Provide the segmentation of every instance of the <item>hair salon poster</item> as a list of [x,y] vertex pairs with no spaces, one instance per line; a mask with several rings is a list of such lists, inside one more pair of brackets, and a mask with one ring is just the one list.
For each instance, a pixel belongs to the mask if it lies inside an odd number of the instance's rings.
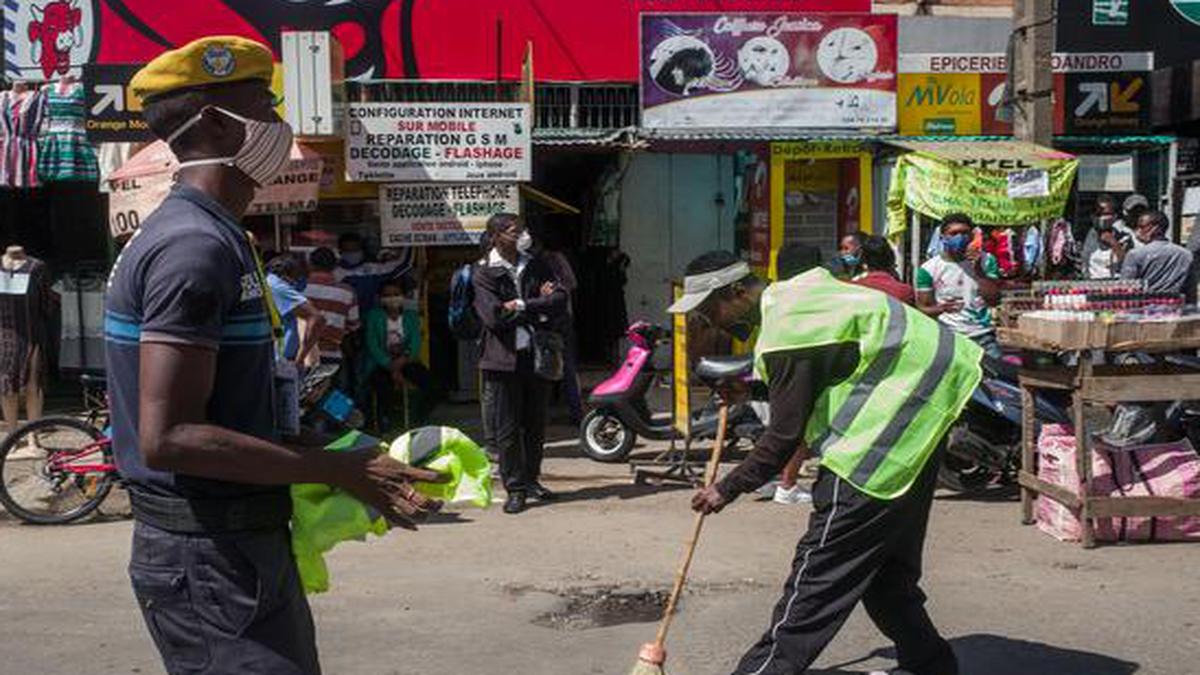
[[641,84],[644,126],[654,128],[892,128],[896,122],[896,16],[853,14],[703,14],[647,14],[642,16],[641,49]]

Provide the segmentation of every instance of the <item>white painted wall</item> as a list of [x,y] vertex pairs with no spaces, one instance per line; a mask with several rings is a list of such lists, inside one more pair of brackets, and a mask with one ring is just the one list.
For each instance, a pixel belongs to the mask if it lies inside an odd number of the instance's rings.
[[[717,248],[732,250],[734,245],[735,190],[732,155],[642,153],[634,156],[622,183],[621,204],[621,247],[631,258],[626,298],[630,321],[642,319],[661,324],[667,321],[665,310],[670,301],[671,279],[681,279],[688,262],[698,255]],[[718,205],[718,196],[725,202]]]

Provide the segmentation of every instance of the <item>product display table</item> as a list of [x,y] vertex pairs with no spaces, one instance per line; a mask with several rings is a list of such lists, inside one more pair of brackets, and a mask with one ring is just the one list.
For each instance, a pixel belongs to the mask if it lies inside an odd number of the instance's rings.
[[[1200,399],[1200,370],[1163,362],[1152,365],[1097,365],[1093,363],[1092,352],[1102,352],[1111,356],[1122,353],[1167,354],[1200,350],[1200,322],[1186,319],[1168,328],[1158,324],[1148,331],[1145,340],[1138,336],[1139,328],[1129,325],[1121,326],[1121,340],[1117,342],[1097,336],[1111,331],[1112,325],[1081,330],[1069,327],[1057,332],[1030,325],[1000,330],[1000,340],[1006,346],[1037,353],[1061,354],[1065,351],[1078,354],[1077,366],[1023,367],[1020,376],[1023,411],[1022,440],[1022,466],[1018,476],[1022,494],[1022,523],[1034,524],[1034,497],[1041,495],[1058,502],[1078,513],[1082,527],[1082,544],[1086,549],[1095,546],[1094,518],[1114,517],[1200,516],[1200,499],[1150,496],[1111,497],[1088,494],[1093,481],[1093,445],[1085,414],[1086,405],[1111,405],[1119,403]],[[1068,392],[1072,400],[1072,415],[1076,441],[1076,466],[1081,482],[1076,492],[1038,479],[1036,459],[1038,438],[1034,391],[1039,389]],[[1062,338],[1074,329],[1074,337]]]

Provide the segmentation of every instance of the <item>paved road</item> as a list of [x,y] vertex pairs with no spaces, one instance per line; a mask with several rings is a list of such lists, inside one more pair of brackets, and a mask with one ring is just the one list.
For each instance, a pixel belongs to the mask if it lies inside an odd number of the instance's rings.
[[[325,671],[332,674],[523,675],[624,675],[631,666],[639,644],[653,637],[653,625],[633,622],[585,629],[586,617],[573,616],[570,597],[615,588],[620,594],[662,590],[668,585],[689,520],[686,491],[632,487],[624,468],[597,464],[565,454],[547,461],[548,484],[566,493],[563,502],[511,518],[494,509],[445,518],[415,533],[397,532],[367,544],[346,544],[331,557],[334,591],[313,599]],[[936,504],[928,548],[927,583],[933,617],[955,644],[967,675],[1195,675],[1200,627],[1200,545],[1115,546],[1085,552],[1017,524],[1017,505],[1010,501],[971,502],[942,497]],[[125,575],[130,524],[123,520],[50,529],[19,526],[0,516],[0,674],[162,673],[133,604]],[[743,499],[712,520],[694,565],[694,579],[669,644],[671,672],[684,675],[727,674],[744,648],[763,630],[808,509]],[[858,611],[818,664],[829,673],[851,673],[887,665],[885,642]],[[638,615],[637,596],[621,596],[615,621]]]

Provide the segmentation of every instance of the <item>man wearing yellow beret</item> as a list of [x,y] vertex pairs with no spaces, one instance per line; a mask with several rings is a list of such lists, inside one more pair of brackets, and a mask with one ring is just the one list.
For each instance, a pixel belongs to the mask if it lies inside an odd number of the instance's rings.
[[290,483],[327,483],[343,488],[402,526],[415,530],[415,521],[438,504],[417,494],[410,480],[439,480],[436,474],[406,466],[372,450],[342,453],[323,452],[278,428],[281,390],[276,388],[275,334],[278,323],[256,254],[239,223],[258,188],[269,183],[290,156],[292,131],[275,113],[269,84],[273,60],[266,46],[237,37],[209,37],[158,56],[136,75],[130,86],[144,102],[144,117],[152,132],[169,143],[180,162],[175,185],[165,202],[146,219],[114,264],[106,300],[106,353],[116,462],[130,489],[135,525],[129,574],[146,623],[169,674],[319,674],[312,617],[300,585],[289,543]]

